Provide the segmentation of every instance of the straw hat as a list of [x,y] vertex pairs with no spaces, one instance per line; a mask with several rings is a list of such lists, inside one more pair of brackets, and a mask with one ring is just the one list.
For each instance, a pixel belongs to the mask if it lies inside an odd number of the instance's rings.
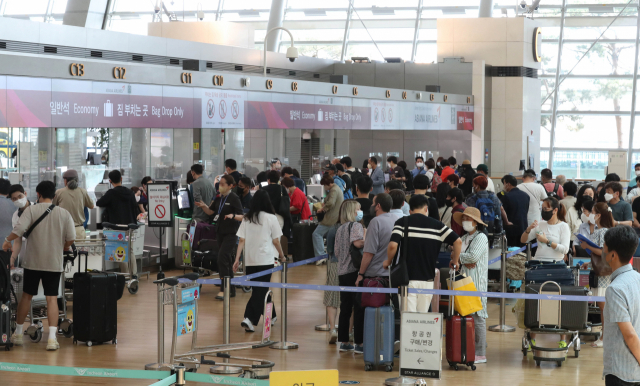
[[471,218],[477,222],[479,224],[483,224],[481,225],[488,226],[481,219],[481,215],[479,209],[478,209],[474,207],[468,207],[461,213],[462,212],[457,212],[453,214],[453,218],[456,223],[460,225],[462,225],[462,219],[465,215]]
[[467,159],[463,161],[462,165],[471,165],[471,164],[470,160]]

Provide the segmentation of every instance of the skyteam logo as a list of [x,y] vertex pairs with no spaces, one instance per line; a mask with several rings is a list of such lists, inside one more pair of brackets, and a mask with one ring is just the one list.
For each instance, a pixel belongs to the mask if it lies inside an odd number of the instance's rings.
[[77,374],[81,376],[85,375],[85,374],[87,371],[87,369],[84,369],[76,368],[73,370],[75,370]]
[[225,377],[220,376],[216,376],[212,375],[210,377],[213,383],[219,384],[223,382],[224,378]]

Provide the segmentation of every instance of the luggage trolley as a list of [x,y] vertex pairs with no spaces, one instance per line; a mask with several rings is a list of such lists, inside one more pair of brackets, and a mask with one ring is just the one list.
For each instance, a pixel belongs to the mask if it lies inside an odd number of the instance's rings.
[[[145,370],[172,370],[176,365],[185,366],[189,372],[196,372],[201,365],[218,365],[238,368],[242,373],[239,378],[267,379],[275,363],[266,360],[228,355],[228,352],[233,351],[266,347],[276,343],[269,340],[271,329],[271,311],[274,303],[266,303],[272,292],[268,291],[265,297],[264,321],[261,341],[197,347],[198,317],[198,302],[200,295],[200,285],[196,281],[200,275],[196,273],[188,273],[182,276],[165,278],[153,282],[158,285],[158,363],[145,365]],[[164,364],[164,308],[167,304],[172,306],[173,331],[172,336],[171,354],[168,362]],[[185,353],[176,353],[177,341],[178,337],[185,336],[191,334],[191,350]],[[250,362],[239,364],[226,363],[230,359]],[[217,363],[212,360],[206,360],[205,357],[213,357],[222,358],[221,362]],[[185,279],[192,280],[188,284],[178,280]]]
[[[562,320],[562,314],[561,310],[562,304],[562,300],[539,300],[537,310],[539,327],[525,330],[525,334],[522,340],[522,351],[525,358],[530,347],[537,366],[543,361],[554,361],[561,367],[567,356],[569,348],[573,347],[575,357],[579,357],[580,344],[579,332],[561,328]],[[557,347],[543,347],[536,345],[535,338],[538,335],[559,335],[560,341]],[[556,295],[561,295],[562,290],[558,283],[551,281],[546,281],[540,287],[539,294]],[[558,302],[557,314],[547,307],[542,311],[542,302]],[[543,292],[543,288],[548,285],[557,286],[557,292]]]
[[[67,309],[64,284],[66,281],[65,273],[70,272],[70,268],[74,263],[74,261],[77,256],[77,252],[75,248],[71,251],[65,251],[63,255],[64,268],[61,274],[57,299],[58,305],[58,333],[68,338],[73,337],[73,321],[67,317]],[[42,339],[43,333],[43,325],[42,320],[48,319],[47,306],[46,298],[43,291],[42,284],[40,284],[38,292],[32,299],[29,313],[27,317],[31,324],[25,331],[24,334],[29,336],[32,342],[37,343]],[[16,268],[10,271],[13,290],[11,297],[12,318],[11,321],[11,333],[13,334],[16,328],[17,307],[22,297],[23,291],[24,272],[23,268]]]

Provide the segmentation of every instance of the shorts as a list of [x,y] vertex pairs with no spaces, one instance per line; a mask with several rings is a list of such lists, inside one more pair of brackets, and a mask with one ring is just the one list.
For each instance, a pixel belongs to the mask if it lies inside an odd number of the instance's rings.
[[45,296],[53,296],[57,297],[59,293],[60,282],[61,276],[61,272],[38,271],[36,270],[24,269],[24,277],[23,292],[29,295],[36,296],[38,293],[39,285],[41,280]]

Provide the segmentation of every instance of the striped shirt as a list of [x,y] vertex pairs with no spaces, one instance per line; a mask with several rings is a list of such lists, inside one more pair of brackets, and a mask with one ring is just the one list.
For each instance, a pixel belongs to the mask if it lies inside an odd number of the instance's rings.
[[430,217],[420,214],[413,214],[407,217],[403,217],[396,221],[394,227],[391,237],[391,241],[398,244],[398,256],[401,256],[402,250],[402,242],[404,238],[404,221],[408,217],[408,242],[407,265],[409,272],[409,280],[425,281],[434,280],[436,264],[438,260],[438,256],[442,243],[452,244],[459,238],[457,234],[441,222]]
[[[466,233],[462,238],[462,251],[460,255],[461,271],[472,279],[478,291],[483,292],[487,292],[488,282],[488,238],[483,232],[477,231],[472,235]],[[487,308],[487,298],[482,296],[481,300],[483,309],[477,312],[477,315],[485,319],[488,319]],[[463,264],[476,264],[475,268],[468,268]]]
[[611,283],[606,290],[606,306],[604,310],[604,331],[606,331],[606,337],[604,345],[603,360],[604,364],[603,377],[611,374],[626,382],[635,383],[640,382],[640,365],[626,344],[618,323],[623,322],[630,322],[637,333],[640,332],[640,274],[632,269],[631,265],[627,264],[614,271],[611,276]]

